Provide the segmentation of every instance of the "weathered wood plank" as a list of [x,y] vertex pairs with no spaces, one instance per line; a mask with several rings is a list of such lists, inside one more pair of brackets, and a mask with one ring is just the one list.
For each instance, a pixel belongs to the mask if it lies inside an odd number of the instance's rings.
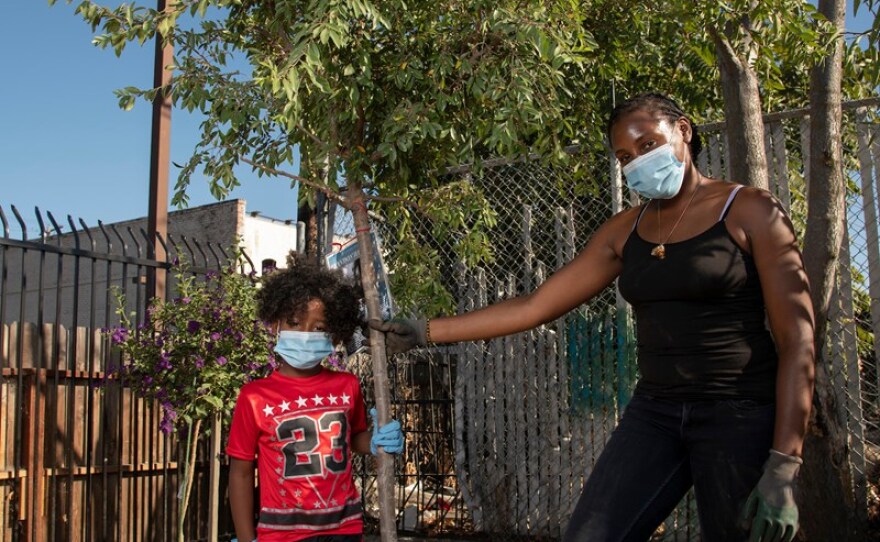
[[791,195],[789,183],[788,168],[788,161],[784,128],[781,122],[775,122],[771,124],[771,136],[773,144],[773,154],[767,156],[767,159],[772,161],[773,165],[775,185],[775,194],[787,212],[791,212]]
[[[723,176],[721,164],[721,142],[718,133],[714,133],[709,134],[708,141],[709,163],[710,163],[709,172],[709,177],[721,177]],[[735,180],[731,178],[730,180]]]
[[[859,110],[857,114],[856,132],[857,136],[862,210],[865,226],[865,234],[867,242],[867,279],[870,302],[870,310],[875,352],[880,352],[880,236],[878,232],[878,192],[875,188],[875,177],[880,183],[880,129],[870,129],[866,110]],[[877,379],[874,383],[880,390],[880,371],[875,371]]]

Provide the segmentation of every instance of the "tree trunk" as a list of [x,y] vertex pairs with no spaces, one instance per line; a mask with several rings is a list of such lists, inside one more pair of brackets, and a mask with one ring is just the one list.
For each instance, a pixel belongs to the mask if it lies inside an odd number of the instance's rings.
[[[727,180],[764,189],[769,189],[767,163],[765,151],[762,111],[757,78],[747,58],[741,58],[726,36],[716,29],[712,34],[715,42],[724,101],[725,127],[727,142]],[[752,45],[747,43],[743,46],[748,50]],[[747,21],[740,24],[748,25]]]
[[[361,277],[369,319],[382,319],[382,314],[377,286],[377,271],[373,265],[373,246],[370,234],[371,227],[363,192],[360,185],[349,180],[350,184],[346,194],[347,207],[353,215],[358,243],[361,269]],[[394,490],[394,460],[392,456],[380,450],[377,459],[378,465],[377,480],[379,503],[381,542],[397,542],[396,532]],[[390,397],[384,337],[380,332],[370,329],[370,339],[376,408],[379,427],[391,421]]]
[[185,522],[194,475],[196,455],[200,433],[201,419],[197,419],[194,424],[188,427],[188,431],[186,449],[183,451],[184,459],[182,467],[182,478],[180,489],[178,493],[179,504],[178,525],[178,542],[185,542]]
[[[799,498],[803,511],[801,515],[802,528],[808,540],[864,540],[865,528],[856,509],[852,484],[844,399],[833,386],[827,336],[830,299],[835,286],[845,218],[845,183],[843,174],[841,140],[841,89],[843,46],[842,36],[838,36],[824,61],[812,69],[810,87],[810,151],[807,222],[804,253],[806,271],[811,284],[811,293],[816,319],[816,389],[810,423],[805,441],[804,464],[801,470]],[[841,33],[844,28],[845,0],[819,0],[818,9]]]
[[[318,231],[317,214],[314,208],[307,203],[300,206],[298,210],[298,221],[303,222],[305,226],[305,246],[303,252],[306,256],[314,261],[317,260],[318,248]],[[301,185],[299,190],[306,190],[310,188]]]

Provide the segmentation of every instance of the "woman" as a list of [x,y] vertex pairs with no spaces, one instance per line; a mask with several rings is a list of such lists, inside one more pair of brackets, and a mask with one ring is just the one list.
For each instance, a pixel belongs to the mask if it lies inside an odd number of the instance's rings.
[[565,541],[646,541],[693,485],[704,541],[791,540],[797,530],[797,510],[792,494],[811,404],[814,371],[813,318],[806,275],[792,225],[779,203],[768,192],[702,176],[694,163],[701,144],[691,122],[674,101],[659,94],[643,94],[621,104],[612,113],[608,127],[609,140],[630,187],[649,201],[611,217],[576,257],[533,292],[465,314],[429,320],[400,320],[370,324],[385,335],[390,353],[420,345],[492,338],[520,332],[553,320],[594,297],[617,279],[620,292],[635,309],[640,376],[632,399],[586,483],[569,523]]

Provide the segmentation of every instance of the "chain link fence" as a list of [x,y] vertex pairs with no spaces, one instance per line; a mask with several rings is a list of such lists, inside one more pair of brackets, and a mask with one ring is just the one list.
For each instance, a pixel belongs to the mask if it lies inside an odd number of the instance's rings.
[[[478,534],[522,540],[560,539],[585,481],[628,400],[637,377],[635,344],[630,309],[610,287],[589,303],[547,325],[514,336],[429,349],[402,356],[391,364],[395,413],[407,430],[407,453],[398,463],[398,520],[403,532]],[[442,251],[445,283],[455,296],[458,311],[467,311],[532,290],[551,273],[572,259],[606,218],[637,200],[624,188],[615,161],[593,155],[591,163],[608,163],[604,179],[585,191],[570,171],[550,169],[532,161],[495,163],[475,177],[466,167],[456,169],[484,192],[498,216],[497,226],[488,233],[496,260],[471,270],[459,266],[451,249]],[[842,249],[828,345],[849,431],[855,502],[866,517],[878,520],[880,466],[880,376],[877,359],[880,318],[880,245],[878,241],[877,198],[880,162],[880,127],[876,99],[845,105],[845,168],[848,184],[846,241]],[[809,128],[805,110],[766,116],[765,137],[772,193],[788,208],[801,240],[805,230]],[[736,181],[728,168],[722,124],[701,126],[705,149],[697,161],[703,174]],[[689,494],[657,531],[656,541],[700,541],[695,502]],[[351,216],[338,212],[334,222],[334,238],[353,236]],[[369,508],[376,483],[363,469],[361,478]],[[372,365],[358,361],[353,368],[369,384]],[[384,257],[393,275],[395,263],[393,243],[386,242]],[[380,223],[378,229],[386,240],[395,233]]]

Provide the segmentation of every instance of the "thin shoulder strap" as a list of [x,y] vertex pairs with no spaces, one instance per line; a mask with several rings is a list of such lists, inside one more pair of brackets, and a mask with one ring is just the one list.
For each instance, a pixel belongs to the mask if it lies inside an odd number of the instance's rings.
[[723,208],[719,217],[719,222],[725,219],[734,200],[738,192],[744,185],[737,185],[731,192]]
[[631,230],[631,233],[635,231],[643,215],[647,209],[650,202],[647,202],[642,208]]

